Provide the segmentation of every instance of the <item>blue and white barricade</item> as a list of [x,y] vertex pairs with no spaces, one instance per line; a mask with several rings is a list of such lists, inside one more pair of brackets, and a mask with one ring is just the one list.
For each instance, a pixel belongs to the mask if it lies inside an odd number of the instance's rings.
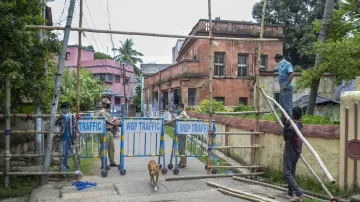
[[[165,167],[165,145],[164,124],[164,120],[161,118],[154,118],[136,117],[131,118],[122,118],[121,136],[120,157],[119,171],[121,175],[126,175],[125,164],[125,157],[158,157],[158,164],[160,165],[161,171],[163,174],[167,173],[167,169]],[[161,165],[161,156],[163,161]]]
[[[174,157],[175,161],[175,168],[173,172],[176,176],[179,172],[178,157],[184,158],[191,157],[207,157],[207,144],[204,140],[204,136],[208,138],[209,132],[209,122],[202,120],[193,120],[177,119],[175,123],[175,127],[174,134],[175,137],[173,141],[171,153],[170,162],[167,169],[174,169],[173,160]],[[215,121],[213,121],[213,127],[212,131],[214,132],[211,139],[211,145],[212,147],[216,146],[216,133],[215,135],[216,128]],[[213,165],[216,165],[216,157],[214,152],[212,156],[213,160]],[[206,165],[204,169],[207,169]],[[185,144],[182,142],[185,141]]]
[[[80,136],[87,134],[92,136],[92,140],[94,140],[94,136],[97,134],[103,134],[103,153],[99,154],[100,150],[100,146],[96,146],[98,147],[97,153],[98,155],[94,154],[88,154],[88,136],[85,140],[86,149],[86,153],[87,154],[83,155],[84,152],[81,152],[80,158],[98,158],[99,155],[102,155],[101,158],[103,158],[103,165],[101,173],[102,176],[105,177],[107,176],[107,172],[106,168],[107,162],[107,146],[106,125],[106,118],[104,117],[81,117],[78,121],[78,128]],[[94,147],[94,141],[92,141],[92,147]]]

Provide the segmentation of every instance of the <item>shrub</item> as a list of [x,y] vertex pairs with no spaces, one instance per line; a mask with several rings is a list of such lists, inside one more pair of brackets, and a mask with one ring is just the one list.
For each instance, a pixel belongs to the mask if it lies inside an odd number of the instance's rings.
[[[225,111],[225,108],[223,102],[219,102],[214,99],[213,100],[213,104],[212,111],[215,112],[221,112]],[[207,113],[211,112],[209,110],[209,100],[207,99],[205,99],[200,102],[200,107],[198,111],[202,113]]]

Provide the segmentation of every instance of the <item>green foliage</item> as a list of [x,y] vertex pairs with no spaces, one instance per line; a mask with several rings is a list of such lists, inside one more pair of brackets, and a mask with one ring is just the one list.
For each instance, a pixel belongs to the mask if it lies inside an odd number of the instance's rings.
[[[3,199],[14,197],[18,197],[23,196],[30,195],[34,189],[40,186],[40,177],[36,176],[10,176],[10,186],[9,188],[5,188],[3,183],[0,183],[0,200]],[[0,177],[0,181],[2,182],[4,181],[4,177],[2,174]]]
[[[80,86],[81,90],[80,97],[80,111],[86,111],[91,109],[94,107],[95,103],[100,97],[100,93],[106,90],[105,86],[98,78],[93,75],[91,71],[83,68],[80,71],[80,80],[81,84]],[[60,102],[68,101],[75,110],[76,102],[76,73],[69,69],[65,69],[62,79],[62,92],[60,96]],[[53,92],[54,83],[51,90]],[[48,98],[51,99],[51,96]]]
[[118,55],[113,58],[117,61],[122,62],[127,62],[133,65],[135,74],[137,75],[141,75],[141,71],[137,66],[136,67],[137,63],[141,63],[143,62],[141,58],[143,55],[143,53],[136,51],[133,46],[135,45],[132,39],[126,39],[124,43],[121,40],[121,45],[118,50],[117,48],[116,50],[119,51],[119,55]]
[[113,58],[109,55],[99,52],[95,52],[94,57],[96,59],[111,59]]
[[[201,101],[200,104],[199,112],[205,113],[209,113],[210,112],[209,109],[210,104],[208,99],[205,99]],[[225,108],[223,103],[221,102],[219,102],[214,99],[213,100],[213,104],[212,111],[215,112],[221,112],[225,111]]]
[[[299,186],[305,193],[308,191],[314,193],[325,195],[325,193],[322,189],[321,185],[312,177],[300,175],[296,175],[296,180]],[[287,183],[284,177],[283,172],[275,170],[271,169],[267,170],[265,174],[266,180],[267,183],[274,184],[280,186],[287,187]],[[325,182],[324,184],[328,189],[335,197],[346,198],[350,197],[352,194],[356,194],[358,193],[354,190],[345,191],[339,189],[338,185]]]
[[[137,85],[135,89],[135,94],[133,103],[136,104],[139,109],[141,109],[142,105],[141,107],[141,85]],[[140,81],[140,79],[138,78],[136,78],[139,83]]]
[[[325,2],[327,0],[320,0],[316,1],[312,0],[267,0],[267,6],[265,16],[265,24],[284,24],[284,56],[290,60],[294,66],[299,65],[303,67],[311,67],[314,63],[315,59],[315,55],[307,53],[317,39],[316,33],[314,30],[313,20],[322,18]],[[261,0],[253,6],[252,14],[254,19],[260,24],[262,14],[263,0]],[[335,5],[337,5],[337,1],[335,0]]]

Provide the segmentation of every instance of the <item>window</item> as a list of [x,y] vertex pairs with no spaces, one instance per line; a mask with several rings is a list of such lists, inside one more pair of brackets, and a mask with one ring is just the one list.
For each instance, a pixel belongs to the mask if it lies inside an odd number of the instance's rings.
[[120,105],[121,104],[120,99],[121,101],[120,97],[115,97],[115,105]]
[[109,82],[113,82],[114,78],[114,75],[112,74],[107,74],[107,81]]
[[218,102],[222,102],[224,105],[225,101],[225,97],[214,97],[214,99]]
[[246,97],[240,97],[239,100],[239,104],[248,105],[248,98]]
[[65,60],[69,60],[70,58],[70,52],[68,52],[67,51]]
[[115,75],[115,81],[116,83],[120,83],[121,81],[121,77],[119,75]]
[[268,56],[266,55],[261,55],[260,60],[260,69],[265,70],[267,70],[268,64]]
[[[274,93],[274,98],[276,101],[276,102],[280,103],[280,93]],[[274,107],[276,108],[277,107],[274,103]]]
[[101,81],[105,82],[106,80],[106,74],[98,74],[98,78],[99,77]]
[[238,57],[238,76],[242,77],[244,76],[248,76],[248,54],[239,54]]
[[215,53],[214,62],[214,76],[224,76],[225,74],[225,53]]

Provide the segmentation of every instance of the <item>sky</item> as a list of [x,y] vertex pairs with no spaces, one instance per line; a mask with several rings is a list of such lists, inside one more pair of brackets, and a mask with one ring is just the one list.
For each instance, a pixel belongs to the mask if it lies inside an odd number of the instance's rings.
[[[109,16],[112,30],[123,31],[131,31],[155,33],[188,35],[199,19],[208,19],[208,9],[207,0],[83,0],[83,27],[95,29],[109,29]],[[171,38],[163,38],[142,36],[112,35],[115,48],[119,48],[120,42],[128,38],[132,38],[135,44],[135,49],[144,54],[143,59],[144,63],[172,64],[172,47],[175,46],[177,39]],[[248,21],[252,21],[252,6],[260,0],[212,0],[212,19],[219,17],[223,20]],[[109,34],[87,33],[82,38],[82,45],[93,45],[95,51],[105,53],[113,56],[112,45]],[[47,4],[52,10],[54,26],[65,26],[70,0],[57,0]],[[72,25],[72,27],[79,27],[79,0],[77,0]],[[78,32],[71,32],[69,40],[69,45],[78,44]],[[59,35],[61,41],[63,38],[62,31],[56,31]]]

